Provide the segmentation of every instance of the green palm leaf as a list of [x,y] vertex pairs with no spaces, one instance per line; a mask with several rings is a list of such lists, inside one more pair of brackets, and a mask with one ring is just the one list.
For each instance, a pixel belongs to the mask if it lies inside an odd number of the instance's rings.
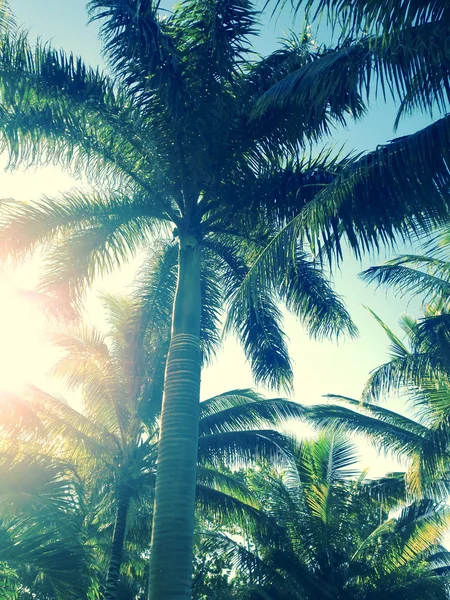
[[359,433],[363,434],[374,441],[380,450],[390,450],[395,456],[410,455],[420,448],[423,440],[422,436],[404,427],[381,419],[356,412],[343,407],[326,405],[317,405],[311,409],[310,418],[311,422],[323,427],[331,427],[348,434]]
[[[240,285],[233,290],[232,304],[228,313],[226,325],[227,330],[238,327],[242,330],[242,335],[248,338],[247,344],[258,345],[251,335],[253,327],[260,346],[262,337],[258,325],[260,321],[270,336],[273,325],[269,328],[270,322],[281,317],[278,311],[271,316],[270,310],[275,311],[276,307],[271,308],[269,299],[263,297],[260,290],[269,288],[273,293],[284,299],[288,308],[298,316],[312,336],[318,337],[338,335],[345,333],[356,336],[356,330],[343,304],[324,277],[317,264],[304,253],[295,248],[291,251],[283,243],[282,238],[287,228],[282,233],[276,236],[256,259]],[[279,353],[284,355],[283,346],[279,345]],[[285,377],[290,376],[290,368]],[[255,372],[260,378],[262,373]],[[267,317],[270,321],[265,324]],[[289,386],[289,378],[286,382]],[[269,355],[268,360],[273,358]]]
[[199,459],[200,464],[209,464],[219,468],[224,464],[231,468],[244,467],[250,464],[255,464],[262,459],[264,459],[276,464],[287,465],[290,457],[290,446],[283,435],[275,431],[269,430],[259,430],[254,429],[246,431],[235,431],[210,434],[200,436],[198,445]]
[[449,104],[447,85],[450,74],[450,64],[445,48],[441,43],[442,38],[448,34],[448,22],[438,20],[402,29],[381,37],[366,36],[356,40],[344,40],[341,47],[319,51],[310,62],[282,79],[260,97],[253,110],[253,118],[260,118],[267,112],[283,110],[300,111],[307,105],[317,112],[310,115],[311,122],[326,110],[335,118],[346,104],[348,114],[356,119],[364,113],[363,97],[368,100],[371,92],[380,93],[385,97],[387,93],[402,101],[397,121],[403,113],[418,108],[432,113],[437,108],[444,114]]
[[317,16],[325,12],[333,24],[339,22],[345,31],[374,29],[382,33],[417,24],[422,24],[440,19],[445,20],[448,10],[448,6],[444,0],[426,0],[412,4],[406,0],[397,1],[391,0],[380,4],[373,0],[356,0],[351,6],[341,0],[321,0],[317,3],[308,0],[304,2],[298,2],[293,6],[298,10],[303,3],[307,10],[313,9]]
[[385,263],[381,266],[369,268],[361,274],[362,279],[369,283],[374,283],[394,288],[401,296],[412,292],[423,295],[424,301],[428,300],[432,302],[444,296],[448,296],[450,292],[450,277],[449,263],[443,260],[439,260],[431,256],[411,255],[403,255]]

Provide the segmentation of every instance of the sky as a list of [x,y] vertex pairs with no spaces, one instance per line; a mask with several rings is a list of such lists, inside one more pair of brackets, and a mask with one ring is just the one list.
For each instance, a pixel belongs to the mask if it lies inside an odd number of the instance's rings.
[[[386,361],[388,343],[385,335],[364,307],[369,305],[390,327],[395,327],[399,316],[406,311],[418,316],[419,300],[398,299],[384,290],[377,290],[362,283],[357,276],[362,269],[382,261],[387,255],[380,257],[366,257],[362,263],[351,257],[347,258],[335,277],[337,291],[343,295],[352,316],[360,331],[360,337],[355,341],[348,340],[339,343],[326,341],[317,342],[309,340],[301,325],[294,317],[286,315],[285,328],[290,340],[290,350],[294,362],[295,390],[292,398],[302,403],[322,402],[322,394],[332,393],[355,397],[359,396],[370,371]],[[88,26],[84,0],[9,0],[18,24],[30,30],[30,36],[52,41],[53,45],[81,55],[87,63],[103,65],[96,23]],[[345,129],[339,128],[329,142],[340,148],[344,143],[347,150],[363,151],[372,149],[398,135],[410,133],[430,123],[429,116],[417,115],[402,122],[397,132],[393,131],[395,108],[392,102],[385,103],[379,98],[364,120]],[[0,173],[0,197],[10,197],[20,200],[33,200],[44,194],[50,196],[83,183],[75,181],[53,166],[45,169]],[[228,340],[213,365],[205,370],[202,377],[202,398],[207,397],[230,388],[255,387],[242,352],[233,340]],[[254,47],[257,51],[265,55],[275,48],[279,37],[290,29],[299,32],[303,26],[301,14],[294,23],[289,12],[285,11],[276,21],[263,20],[264,30]],[[122,290],[132,277],[133,269],[129,267],[101,282],[101,288],[114,292]],[[14,275],[17,285],[32,287],[36,281],[36,269],[33,265],[24,268]],[[99,304],[93,293],[88,304],[88,318],[95,322],[100,322]],[[35,360],[34,376],[39,377],[38,372],[45,361]],[[11,355],[11,348],[3,348],[3,356]],[[0,166],[6,164],[6,158],[0,156]],[[16,355],[20,357],[20,346],[18,342]],[[29,352],[36,352],[40,341]],[[45,358],[48,363],[53,358],[49,355]],[[394,407],[401,408],[400,403],[394,403]]]

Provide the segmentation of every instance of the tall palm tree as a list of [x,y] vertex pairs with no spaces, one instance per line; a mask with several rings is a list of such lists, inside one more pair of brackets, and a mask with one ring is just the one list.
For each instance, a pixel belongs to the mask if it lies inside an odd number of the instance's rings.
[[[221,537],[221,546],[238,569],[251,567],[252,579],[247,597],[297,600],[338,598],[347,600],[413,597],[447,598],[449,553],[440,545],[450,518],[448,508],[430,500],[418,501],[405,506],[405,487],[401,477],[393,476],[377,480],[366,480],[365,473],[359,474],[356,468],[358,457],[352,444],[341,436],[326,434],[315,440],[305,440],[294,446],[295,467],[280,479],[269,472],[252,473],[250,480],[257,489],[264,504],[279,526],[275,535],[258,539],[253,548],[246,548],[226,535]],[[396,518],[390,515],[391,509],[404,506]]]
[[[161,12],[158,4],[149,0],[93,0],[89,5],[93,19],[99,19],[112,79],[86,67],[83,62],[45,45],[30,48],[23,36],[3,38],[0,52],[1,140],[10,152],[11,164],[53,162],[102,179],[102,187],[94,193],[79,191],[31,205],[4,202],[1,238],[5,255],[27,253],[43,243],[51,252],[44,285],[55,293],[69,289],[72,298],[101,271],[106,273],[150,244],[155,236],[172,229],[175,241],[167,250],[178,268],[171,337],[165,380],[150,570],[150,593],[151,598],[189,598],[199,406],[201,321],[206,312],[217,323],[223,307],[237,299],[227,324],[242,342],[257,381],[289,387],[293,378],[276,302],[282,298],[314,335],[355,332],[345,309],[304,247],[297,247],[289,278],[280,272],[244,296],[239,293],[251,263],[282,223],[328,179],[337,161],[323,154],[314,160],[304,156],[303,148],[326,132],[332,119],[345,117],[349,102],[317,115],[306,105],[300,118],[276,114],[257,123],[248,119],[256,99],[288,72],[316,57],[313,48],[303,41],[288,44],[264,60],[251,55],[250,37],[256,32],[258,14],[248,0],[188,2],[178,5],[173,12]],[[207,292],[202,312],[201,287]]]

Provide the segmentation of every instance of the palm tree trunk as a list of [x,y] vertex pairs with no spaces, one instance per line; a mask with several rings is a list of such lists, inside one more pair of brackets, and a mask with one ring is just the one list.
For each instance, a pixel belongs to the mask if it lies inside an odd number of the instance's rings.
[[200,383],[200,348],[199,343],[201,304],[200,279],[200,249],[197,241],[192,237],[180,237],[178,283],[174,306],[172,332],[166,370],[160,439],[159,443],[152,537],[149,572],[149,600],[189,600],[191,596],[194,522],[194,508],[196,484]]
[[111,555],[108,567],[108,571],[105,585],[104,600],[115,600],[117,587],[120,573],[125,535],[128,512],[130,501],[130,491],[126,486],[119,488],[118,504],[111,549]]

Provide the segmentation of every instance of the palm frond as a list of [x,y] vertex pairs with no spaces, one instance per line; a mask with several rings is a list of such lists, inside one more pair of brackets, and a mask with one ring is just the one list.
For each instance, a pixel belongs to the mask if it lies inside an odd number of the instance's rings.
[[[440,363],[444,378],[448,377],[450,366],[449,358],[450,342],[450,315],[447,311],[447,308],[443,309],[437,304],[426,309],[424,318],[418,320],[413,333],[413,342],[417,350],[434,356],[436,362]],[[441,300],[440,304],[446,304],[447,300],[445,295]]]
[[226,325],[226,332],[234,331],[242,345],[247,358],[250,364],[255,381],[276,389],[281,387],[289,392],[292,388],[292,368],[289,356],[286,337],[281,328],[282,314],[275,302],[268,294],[264,294],[259,291],[256,305],[252,300],[246,303],[235,301],[233,307],[228,311]]
[[0,392],[0,427],[4,434],[18,435],[19,432],[28,434],[28,433],[42,430],[43,425],[38,415],[29,404],[18,394],[5,391]]
[[282,227],[292,220],[323,188],[330,184],[345,167],[354,160],[354,154],[343,155],[341,149],[330,146],[323,149],[317,153],[307,153],[300,155],[290,153],[281,166],[278,161],[266,161],[260,165],[253,183],[249,176],[242,186],[235,185],[233,192],[234,198],[227,199],[227,203],[230,207],[229,218],[231,222],[234,215],[243,218],[239,211],[243,208],[254,212],[259,217],[263,216],[266,222]]
[[388,559],[396,566],[402,565],[417,556],[433,548],[441,539],[448,526],[449,514],[447,509],[437,507],[433,501],[425,499],[420,502],[416,502],[403,509],[399,517],[386,522],[376,529],[358,549],[357,556],[370,551],[372,546],[379,543],[379,539],[386,536],[393,538],[394,543],[381,545],[381,552],[386,552]]
[[8,0],[1,0],[0,5],[0,30],[5,31],[15,31],[16,27],[16,22],[14,17],[11,11]]
[[171,19],[165,19],[159,12],[159,4],[151,0],[140,1],[132,0],[125,4],[119,0],[90,0],[88,7],[92,20],[101,21],[100,33],[105,42],[104,52],[116,72],[123,80],[132,93],[140,97],[143,104],[151,101],[154,94],[158,92],[158,101],[174,110],[178,105],[180,100],[176,96],[183,90],[182,63],[182,54],[177,46],[176,32],[172,26]]
[[34,567],[48,580],[56,594],[62,600],[74,600],[86,594],[90,583],[88,567],[88,551],[74,536],[65,536],[57,531],[42,532],[33,520],[15,520],[0,529],[1,542],[0,547],[0,560],[7,562],[12,566],[17,565],[30,565]]
[[12,515],[16,516],[27,515],[32,519],[38,514],[44,519],[48,519],[50,522],[56,518],[62,520],[76,508],[79,482],[73,473],[70,465],[50,459],[46,456],[13,454],[6,453],[1,455],[0,464],[1,479],[0,490],[0,503],[2,516]]
[[255,320],[260,319],[260,311],[264,310],[264,298],[259,297],[262,289],[273,289],[280,301],[284,301],[289,310],[293,311],[307,329],[309,334],[317,338],[339,335],[345,333],[355,337],[357,331],[343,303],[326,279],[320,266],[304,252],[295,247],[291,248],[283,244],[283,238],[287,228],[284,228],[257,257],[244,279],[234,293],[228,314],[226,327],[230,329],[244,315],[255,314]]
[[[320,0],[316,2],[311,0],[292,2],[293,9],[297,12],[303,5],[306,11],[313,11],[314,18],[326,13],[329,23],[342,27],[345,34],[367,30],[386,34],[391,31],[441,20],[445,21],[448,10],[445,0],[435,0],[412,3],[407,0],[390,0],[381,4],[372,0],[358,0],[350,5],[341,0]],[[281,0],[276,3],[276,8],[281,4]]]
[[256,499],[249,489],[241,479],[231,474],[222,472],[218,470],[208,468],[204,466],[200,465],[197,471],[197,482],[202,485],[230,494],[237,499],[247,503],[249,506],[258,507],[258,503]]
[[[276,305],[271,291],[261,290],[257,300],[258,304],[250,302],[245,309],[235,301],[228,311],[225,333],[233,331],[242,343],[247,357],[250,363],[256,381],[264,382],[271,387],[284,387],[289,389],[292,384],[292,371],[286,343],[286,339],[281,327],[281,313]],[[237,296],[239,287],[244,279],[248,270],[246,252],[247,248],[233,247],[229,244],[224,243],[223,236],[219,236],[205,242],[206,247],[217,255],[217,266],[222,276],[223,294],[225,302]]]
[[329,399],[341,401],[351,406],[382,421],[410,432],[417,436],[424,437],[428,430],[426,426],[411,418],[375,404],[370,403],[340,395],[332,394],[327,394],[325,397]]
[[411,255],[403,255],[386,262],[382,265],[369,268],[361,274],[361,278],[368,283],[374,283],[392,288],[401,296],[411,293],[423,295],[423,300],[432,302],[441,297],[450,295],[450,267],[447,261],[437,259],[431,256]]
[[230,431],[199,436],[199,464],[204,465],[220,466],[224,465],[234,468],[241,466],[253,465],[262,459],[266,459],[272,463],[286,465],[291,459],[291,449],[288,440],[280,433],[270,430],[253,430],[246,431]]
[[[207,401],[207,410],[209,414],[205,414],[201,403],[201,414],[199,426],[199,435],[206,435],[223,432],[240,431],[246,429],[260,429],[264,427],[279,425],[291,419],[301,419],[307,411],[301,404],[283,399],[268,399],[254,398],[250,401],[244,396],[245,402],[242,401],[238,391],[228,394],[225,399],[222,395]],[[223,406],[223,400],[227,401],[228,406]],[[217,404],[223,407],[217,412]],[[211,411],[214,402],[215,412]],[[238,397],[238,404],[234,399]]]
[[124,437],[124,425],[129,415],[129,407],[121,404],[119,399],[124,396],[119,392],[124,390],[116,373],[101,370],[101,368],[88,358],[74,357],[68,357],[60,360],[56,366],[52,368],[51,375],[64,380],[69,389],[76,389],[81,388],[83,393],[83,400],[87,411],[94,420],[104,424],[110,432],[122,438]]
[[219,412],[237,406],[245,405],[249,403],[258,402],[264,399],[263,395],[250,388],[245,389],[239,389],[227,391],[202,401],[200,405],[200,419],[214,415]]
[[374,416],[370,416],[335,405],[318,405],[311,408],[309,418],[310,422],[319,426],[331,427],[339,432],[350,434],[360,433],[372,440],[381,451],[387,450],[398,456],[410,455],[416,450],[421,448],[423,437],[408,429],[390,422],[382,420]]
[[56,334],[52,337],[61,346],[69,350],[68,354],[60,359],[51,370],[52,376],[64,379],[69,389],[82,389],[85,409],[94,421],[99,423],[114,435],[119,436],[124,444],[125,436],[124,430],[132,410],[133,399],[128,397],[124,375],[121,371],[122,365],[115,364],[106,345],[103,337],[96,329],[83,326],[73,334]]
[[368,307],[365,307],[368,311],[382,328],[391,342],[390,346],[390,350],[392,357],[400,359],[404,359],[408,357],[411,353],[409,349],[382,320],[377,314]]
[[[367,43],[359,42],[336,50],[319,52],[311,56],[311,60],[279,81],[260,96],[252,109],[251,119],[263,119],[267,113],[269,119],[273,118],[272,114],[278,112],[291,119],[299,113],[306,130],[314,123],[317,130],[319,124],[325,121],[325,132],[328,119],[336,119],[345,125],[345,115],[360,118],[366,110],[359,89],[360,79],[364,79],[370,58]],[[341,69],[345,69],[347,77],[342,77]]]
[[[249,147],[248,159],[252,160],[257,165],[264,163],[264,158],[269,158],[271,163],[280,166],[273,148],[280,146],[284,150],[286,160],[290,160],[298,153],[299,149],[319,141],[326,135],[331,135],[336,122],[343,124],[349,118],[361,116],[365,113],[365,108],[361,95],[342,79],[339,90],[341,94],[321,103],[322,95],[315,97],[311,96],[312,102],[303,104],[288,101],[282,105],[272,101],[274,93],[300,72],[306,72],[330,51],[322,48],[319,51],[310,38],[309,31],[307,30],[297,35],[291,34],[287,39],[281,40],[281,48],[247,67],[246,82],[249,88],[250,98],[245,115],[247,121],[244,140]],[[350,90],[346,96],[343,89]],[[256,140],[258,145],[254,146]]]
[[450,77],[450,63],[441,39],[449,33],[448,23],[444,21],[432,21],[393,32],[384,37],[366,36],[355,40],[345,41],[337,48],[319,51],[309,63],[288,75],[263,94],[254,107],[253,118],[261,118],[266,112],[305,111],[304,107],[312,107],[311,121],[319,119],[326,110],[332,118],[343,119],[342,114],[345,110],[354,118],[360,117],[364,112],[363,98],[368,101],[371,93],[391,94],[394,98],[402,100],[397,122],[402,114],[418,108],[432,113],[436,108],[444,114],[449,106],[448,82]]
[[103,223],[93,222],[86,224],[84,229],[75,229],[56,245],[51,248],[39,289],[51,294],[65,298],[76,305],[83,296],[84,291],[98,276],[109,274],[116,268],[124,264],[139,252],[146,247],[150,236],[154,231],[154,226],[156,222],[143,216],[136,205],[127,207],[122,206],[123,212],[114,218],[111,214]]
[[[151,219],[158,216],[151,204],[141,197],[133,197],[115,192],[108,194],[88,193],[81,190],[64,193],[58,200],[45,197],[37,203],[29,204],[12,201],[3,201],[1,222],[2,242],[2,256],[21,256],[34,251],[38,245],[48,246],[56,239],[81,236],[87,229],[91,229],[91,235],[95,237],[96,232],[111,232],[137,219],[143,231],[139,238],[146,235],[150,227]],[[126,230],[121,234],[126,241]],[[144,220],[150,218],[149,224]]]
[[354,467],[359,459],[359,454],[354,443],[347,438],[337,433],[332,434],[321,434],[317,440],[302,442],[299,448],[298,466],[301,470],[300,472],[307,475],[306,481],[310,480],[311,482],[318,481],[331,484],[354,475]]
[[429,353],[419,353],[415,354],[410,354],[402,358],[396,357],[372,371],[365,385],[362,395],[362,399],[366,402],[377,401],[381,396],[397,393],[408,386],[419,388],[424,381],[441,377],[446,378],[448,373],[446,366],[442,362],[439,357]]
[[366,494],[370,498],[376,498],[376,500],[385,510],[389,511],[397,508],[406,502],[407,496],[407,491],[404,472],[387,473],[386,476],[376,479],[364,481],[361,491],[362,494]]
[[[362,252],[380,248],[381,244],[390,245],[397,236],[409,237],[412,231],[430,231],[432,227],[446,222],[448,218],[448,203],[447,196],[449,176],[447,152],[450,138],[450,117],[445,117],[414,134],[396,139],[368,154],[348,162],[346,166],[329,185],[319,192],[311,202],[274,237],[265,250],[266,255],[283,257],[293,265],[299,238],[307,240],[315,253],[325,253],[330,261],[342,259],[342,239],[346,240],[356,256],[362,256]],[[378,187],[382,180],[383,188]],[[407,172],[408,178],[402,176]],[[425,196],[428,202],[423,202]]]
[[69,405],[63,398],[49,393],[34,386],[30,386],[25,391],[22,399],[36,412],[45,430],[40,432],[37,440],[44,450],[48,450],[53,455],[67,455],[71,461],[79,454],[85,451],[90,455],[103,456],[111,452],[111,448],[116,449],[118,441],[115,435],[101,422],[96,422]]
[[[221,0],[217,1],[205,0],[198,2],[194,0],[185,0],[174,14],[173,23],[182,32],[182,43],[183,53],[195,53],[196,61],[205,65],[205,57],[209,57],[206,64],[208,78],[210,85],[214,85],[214,79],[227,80],[231,82],[249,59],[249,53],[251,49],[249,38],[256,33],[259,13],[250,0]],[[186,30],[186,22],[189,18],[189,28]],[[195,68],[196,64],[192,64],[189,68]]]
[[234,496],[205,485],[197,484],[196,493],[196,506],[208,517],[215,523],[220,524],[236,523],[244,532],[249,532],[254,531],[258,528],[263,528],[266,520],[264,513],[260,511],[254,506],[243,501]]
[[81,59],[38,43],[33,49],[24,35],[2,37],[0,56],[0,70],[2,77],[0,92],[2,103],[1,141],[4,149],[8,149],[10,154],[10,166],[52,162],[80,173],[88,173],[95,178],[119,182],[133,182],[146,190],[146,177],[139,173],[138,164],[146,163],[148,173],[154,173],[154,150],[148,142],[144,145],[141,132],[148,127],[126,93],[98,71],[86,67]]

